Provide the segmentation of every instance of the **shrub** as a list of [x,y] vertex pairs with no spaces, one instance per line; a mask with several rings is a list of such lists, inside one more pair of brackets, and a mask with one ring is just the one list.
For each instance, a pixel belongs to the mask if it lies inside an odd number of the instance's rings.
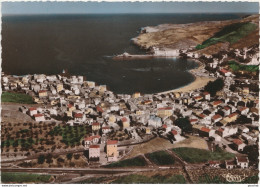
[[43,155],[39,155],[38,160],[38,164],[43,164],[45,161],[45,156]]

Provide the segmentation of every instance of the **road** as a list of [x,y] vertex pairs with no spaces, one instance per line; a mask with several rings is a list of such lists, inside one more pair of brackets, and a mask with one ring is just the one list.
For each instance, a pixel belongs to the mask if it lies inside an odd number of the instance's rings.
[[20,172],[39,173],[55,173],[59,174],[66,173],[74,173],[79,174],[77,173],[90,174],[115,174],[129,172],[138,172],[155,170],[159,169],[157,168],[119,168],[115,169],[99,168],[1,168],[1,172]]

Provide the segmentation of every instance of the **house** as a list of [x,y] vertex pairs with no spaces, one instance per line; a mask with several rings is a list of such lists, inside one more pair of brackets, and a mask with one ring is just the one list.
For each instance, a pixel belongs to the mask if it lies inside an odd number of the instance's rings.
[[227,126],[222,128],[221,128],[217,130],[216,131],[217,134],[222,137],[230,136],[236,134],[238,130],[238,128],[236,127],[229,126],[228,128]]
[[93,131],[97,131],[101,128],[100,123],[97,122],[93,122],[92,125],[92,129]]
[[200,96],[193,97],[194,100],[198,102],[199,101],[203,99],[203,97],[201,96]]
[[93,88],[97,85],[94,84],[96,83],[92,81],[87,81],[87,85],[91,88]]
[[145,127],[145,131],[147,135],[148,133],[148,135],[151,134],[151,129],[153,128],[149,127]]
[[219,161],[209,161],[208,164],[210,167],[216,168],[220,168],[221,162]]
[[85,137],[84,140],[84,144],[85,148],[89,148],[91,146],[89,145],[98,144],[101,137],[98,135],[94,135],[96,136]]
[[178,131],[174,130],[172,130],[171,133],[174,137],[176,141],[180,141],[184,139],[180,134]]
[[227,77],[229,77],[233,74],[231,72],[223,68],[219,70],[219,72]]
[[192,125],[192,131],[194,135],[199,135],[199,132],[202,127],[204,127],[204,126],[196,124]]
[[96,106],[97,113],[98,112],[103,113],[104,112],[102,108],[100,106]]
[[30,107],[28,111],[30,116],[32,116],[36,114],[37,114],[37,109],[35,107],[31,107],[31,109]]
[[239,132],[244,133],[248,133],[249,132],[249,128],[248,128],[245,126],[241,126],[239,127],[238,128]]
[[40,98],[43,97],[47,97],[47,95],[48,95],[46,90],[39,90],[39,92],[38,93]]
[[42,114],[34,114],[34,117],[35,121],[40,122],[41,121],[45,121],[44,115]]
[[238,117],[238,113],[233,113],[224,118],[224,120],[230,123],[231,122],[236,121],[237,117]]
[[233,141],[234,147],[235,145],[236,150],[240,151],[244,151],[243,150],[246,145],[247,144],[245,144],[239,139],[234,139]]
[[157,116],[161,117],[165,117],[168,116],[168,117],[172,115],[173,113],[173,111],[171,107],[167,107],[163,108],[159,108],[157,111]]
[[127,128],[131,127],[130,126],[129,118],[125,117],[124,116],[121,120],[122,124],[124,129]]
[[197,123],[198,121],[198,119],[194,118],[195,119],[190,119],[190,122],[192,125]]
[[132,96],[134,99],[139,98],[141,96],[140,92],[135,92]]
[[107,86],[105,85],[100,85],[99,87],[99,91],[102,92],[108,91],[107,90]]
[[215,132],[215,130],[210,129],[206,127],[202,127],[199,131],[199,136],[204,137],[208,137],[212,136]]
[[231,108],[227,106],[225,106],[222,111],[223,111],[225,116],[226,116],[230,115],[231,111]]
[[67,107],[68,111],[72,112],[72,111],[76,110],[75,106],[71,104],[68,104]]
[[237,156],[236,159],[237,166],[244,169],[244,168],[248,168],[249,162],[248,157],[242,156]]
[[106,147],[107,156],[108,162],[113,161],[117,161],[118,154],[117,145],[118,141],[116,140],[107,140]]
[[210,93],[208,92],[203,92],[202,94],[205,100],[210,100]]
[[113,115],[109,115],[108,122],[111,123],[115,123],[116,121],[116,117]]
[[59,83],[61,84],[57,84],[56,86],[57,92],[61,92],[63,89],[63,84]]
[[236,167],[236,165],[235,161],[225,161],[226,170],[227,169],[232,169]]
[[86,121],[85,120],[85,115],[81,113],[75,113],[74,116],[75,121],[80,122]]
[[115,105],[110,106],[110,111],[119,111],[119,105],[113,104]]
[[214,101],[210,104],[214,107],[216,107],[223,103],[221,100],[216,100],[218,101]]
[[246,95],[250,93],[249,87],[243,87],[242,93]]
[[100,145],[90,145],[89,148],[89,161],[99,161],[100,155]]
[[239,107],[239,112],[240,110],[241,115],[247,115],[249,111],[249,108],[247,107]]
[[148,125],[153,127],[156,128],[163,126],[162,125],[162,123],[161,118],[154,116],[150,116],[150,119],[148,121]]
[[109,126],[104,126],[106,127],[102,127],[102,133],[105,134],[110,132],[111,130]]
[[212,118],[212,122],[216,123],[217,122],[221,120],[222,118],[222,116],[218,114],[214,115]]

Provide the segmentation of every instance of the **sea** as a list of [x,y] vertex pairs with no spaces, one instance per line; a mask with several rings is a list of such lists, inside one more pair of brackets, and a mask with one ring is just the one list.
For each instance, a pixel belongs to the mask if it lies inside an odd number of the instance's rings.
[[112,56],[127,52],[131,54],[145,54],[146,52],[132,43],[131,39],[135,37],[139,34],[141,28],[147,26],[154,26],[167,23],[179,24],[206,21],[215,21],[241,18],[242,14],[94,14],[74,15],[2,15],[2,71],[9,74],[15,75],[38,74],[57,74],[61,73],[63,69],[67,69],[70,74],[87,76],[87,80],[94,81],[100,85],[107,85],[110,90],[118,94],[131,94],[135,92],[140,92],[144,94],[157,93],[181,87],[194,81],[194,77],[187,71],[197,67],[197,63],[191,60],[177,58],[157,59],[113,60]]

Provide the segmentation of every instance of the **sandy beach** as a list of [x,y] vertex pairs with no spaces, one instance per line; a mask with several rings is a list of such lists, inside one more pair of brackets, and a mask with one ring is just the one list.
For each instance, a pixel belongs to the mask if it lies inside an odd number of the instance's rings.
[[165,94],[173,92],[188,92],[204,87],[210,81],[214,81],[216,78],[203,75],[203,77],[201,72],[204,68],[205,67],[204,64],[197,60],[194,60],[200,65],[195,69],[193,69],[188,72],[192,73],[195,78],[196,79],[192,82],[191,83],[179,88],[167,91],[158,93],[159,94]]

